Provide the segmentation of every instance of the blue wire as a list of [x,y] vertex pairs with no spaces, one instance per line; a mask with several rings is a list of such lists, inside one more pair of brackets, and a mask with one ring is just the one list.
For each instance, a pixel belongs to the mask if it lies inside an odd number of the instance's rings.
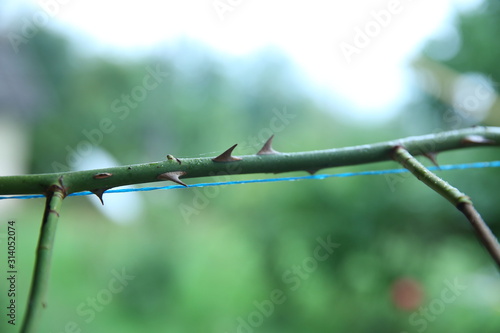
[[[314,179],[320,180],[335,177],[347,177],[371,175],[397,174],[410,172],[406,169],[390,169],[388,170],[362,171],[360,172],[351,172],[336,174],[323,174],[295,177],[288,177],[264,179],[246,180],[221,182],[203,183],[188,185],[189,188],[197,188],[213,186],[234,185],[256,183],[263,183],[289,181],[309,180]],[[444,165],[439,167],[435,166],[428,167],[429,170],[434,171],[460,170],[469,169],[487,168],[500,167],[500,161],[494,161],[490,162],[480,162],[464,164]],[[173,189],[186,187],[179,185],[171,185],[169,186],[120,189],[108,190],[105,194],[112,193],[141,192],[148,191]],[[26,195],[0,196],[0,200],[11,199],[24,199],[43,198],[45,195]],[[84,196],[94,194],[89,191],[84,191],[70,194],[67,196]]]

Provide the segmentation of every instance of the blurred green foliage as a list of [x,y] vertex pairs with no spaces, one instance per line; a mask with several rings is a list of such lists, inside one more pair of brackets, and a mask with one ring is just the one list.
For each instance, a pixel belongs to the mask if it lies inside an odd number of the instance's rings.
[[[341,178],[337,179],[151,192],[141,194],[144,206],[139,220],[126,226],[109,221],[83,197],[66,199],[56,240],[50,295],[41,332],[162,332],[471,332],[497,332],[500,325],[500,307],[498,274],[464,218],[439,196],[408,175]],[[30,125],[31,153],[30,170],[35,173],[54,171],[54,161],[69,168],[70,151],[89,139],[86,134],[101,128],[101,121],[107,118],[114,129],[93,138],[122,164],[161,160],[169,153],[179,157],[216,155],[238,141],[237,154],[254,154],[271,132],[276,132],[275,149],[282,151],[312,150],[375,142],[433,130],[447,125],[432,113],[441,107],[422,94],[422,112],[415,116],[413,106],[387,125],[353,124],[307,93],[302,84],[303,79],[283,56],[273,49],[242,58],[224,56],[185,39],[159,48],[148,57],[127,61],[77,55],[68,42],[50,32],[40,32],[23,49],[24,58],[38,69],[36,80],[51,93],[49,101],[23,122]],[[475,70],[498,78],[496,64],[499,48],[488,24],[499,20],[498,9],[470,13],[458,20],[465,46],[449,65],[460,71]],[[497,169],[442,172],[437,173],[469,195],[498,236],[500,231],[497,189],[500,185]],[[36,200],[22,203],[15,215],[21,234],[19,300],[24,305],[43,202]],[[392,299],[394,284],[407,276],[417,282],[424,295],[416,308],[405,309]],[[439,161],[444,164],[497,159],[497,149],[484,148],[440,154]],[[156,67],[169,74],[153,89],[144,88],[145,78]],[[443,300],[443,293],[454,280],[465,286],[450,302]],[[319,245],[330,240],[338,246],[323,260],[315,256]],[[332,172],[399,167],[391,162],[373,165],[341,168]],[[120,285],[115,275],[125,271],[131,278]],[[127,104],[122,97],[135,94],[142,97]],[[197,212],[186,217],[184,206]],[[417,118],[419,123],[409,127],[408,120]],[[8,326],[2,319],[0,328],[3,332]],[[483,6],[498,7],[493,0]],[[128,111],[117,111],[117,106],[126,107]]]

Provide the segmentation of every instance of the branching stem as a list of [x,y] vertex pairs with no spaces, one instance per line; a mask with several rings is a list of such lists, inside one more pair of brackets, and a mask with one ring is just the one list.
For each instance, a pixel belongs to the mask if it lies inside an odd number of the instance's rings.
[[56,229],[62,203],[66,194],[61,178],[57,183],[50,186],[46,194],[47,198],[44,212],[36,255],[34,272],[25,317],[20,332],[24,333],[39,332],[39,324],[42,310],[47,306],[46,297],[49,283],[52,253]]
[[403,146],[413,155],[419,155],[443,151],[477,146],[500,145],[500,127],[475,127],[384,142],[350,147],[305,152],[246,155],[227,163],[214,162],[211,158],[175,158],[171,156],[164,161],[141,164],[136,164],[104,169],[57,173],[0,177],[0,195],[33,194],[45,194],[46,188],[63,176],[69,193],[78,192],[87,190],[108,189],[113,187],[158,181],[158,175],[172,172],[183,173],[182,179],[190,178],[234,174],[269,173],[277,173],[302,170],[315,171],[325,168],[370,163],[390,160],[393,148],[398,145]]
[[62,201],[67,194],[88,190],[94,192],[102,199],[102,194],[108,189],[113,187],[151,182],[162,180],[170,180],[185,185],[178,177],[189,178],[235,174],[266,173],[276,173],[302,170],[311,172],[325,168],[370,163],[394,159],[401,163],[422,181],[451,202],[469,219],[480,239],[500,268],[500,247],[496,238],[474,208],[468,197],[429,171],[412,156],[417,155],[434,156],[431,154],[443,151],[477,146],[500,145],[500,127],[475,127],[366,145],[326,150],[292,153],[279,153],[271,147],[271,138],[257,154],[237,157],[231,156],[236,144],[216,158],[186,158],[180,159],[168,154],[165,161],[94,170],[0,177],[0,195],[31,194],[45,194],[47,199],[36,256],[35,268],[26,312],[21,332],[28,333],[37,331],[41,313],[46,304],[45,298],[47,293],[55,231]]
[[407,169],[421,181],[427,185],[449,201],[463,213],[469,221],[475,230],[480,240],[486,248],[500,269],[500,246],[496,238],[474,207],[470,198],[448,183],[440,178],[430,171],[423,165],[404,148],[400,146],[395,147],[393,157],[397,161]]

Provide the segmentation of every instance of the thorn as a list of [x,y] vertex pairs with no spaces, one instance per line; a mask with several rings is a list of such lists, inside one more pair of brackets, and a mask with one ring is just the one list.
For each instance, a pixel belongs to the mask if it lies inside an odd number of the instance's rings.
[[99,173],[95,175],[92,177],[95,179],[103,179],[111,177],[113,175],[110,173]]
[[99,199],[101,202],[103,206],[104,204],[103,199],[103,195],[105,191],[109,189],[110,188],[99,188],[101,189],[96,189],[89,191],[95,194]]
[[182,164],[182,161],[181,163],[180,159],[177,158],[172,155],[170,155],[170,154],[165,157],[169,160],[174,160],[180,164]]
[[212,161],[217,162],[230,162],[243,160],[240,158],[231,156],[231,154],[234,149],[237,145],[238,144],[235,144],[224,152],[218,156],[212,159]]
[[461,143],[465,145],[483,145],[493,144],[497,143],[493,140],[491,140],[479,135],[470,135],[468,136],[467,136],[461,140]]
[[172,181],[179,184],[184,186],[187,187],[187,185],[178,178],[186,174],[186,172],[182,171],[175,171],[173,172],[168,172],[161,174],[157,176],[157,179],[163,180],[167,180]]
[[280,152],[278,152],[272,148],[272,141],[274,137],[274,133],[266,142],[257,154],[258,155],[266,155],[273,154],[277,154]]
[[438,163],[437,162],[437,153],[435,152],[425,152],[427,153],[423,153],[422,155],[429,159],[435,166],[439,168],[440,167]]

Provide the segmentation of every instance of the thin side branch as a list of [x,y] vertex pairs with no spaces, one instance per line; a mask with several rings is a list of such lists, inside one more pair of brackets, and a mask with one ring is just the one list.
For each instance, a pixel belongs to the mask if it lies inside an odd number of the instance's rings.
[[429,170],[423,165],[404,148],[398,145],[394,150],[394,159],[407,169],[421,181],[445,198],[457,207],[460,203],[471,203],[470,198],[459,190],[440,178]]
[[465,215],[475,230],[480,240],[500,269],[500,246],[496,238],[474,207],[469,197],[445,181],[440,178],[430,171],[423,165],[404,148],[398,145],[394,150],[393,157],[398,162],[407,169],[421,181],[448,200]]
[[315,171],[325,168],[363,164],[390,160],[393,148],[398,145],[403,146],[413,155],[426,155],[448,150],[482,146],[500,145],[500,127],[475,127],[471,128],[413,137],[366,145],[315,151],[292,153],[280,153],[274,150],[270,153],[232,157],[232,149],[218,157],[194,158],[177,158],[170,155],[163,161],[141,164],[136,164],[104,169],[44,174],[0,177],[0,195],[33,194],[39,194],[44,193],[46,188],[63,176],[68,189],[68,194],[87,190],[102,192],[102,190],[120,186],[158,181],[158,175],[174,172],[182,175],[183,179],[219,175],[263,173],[277,173],[293,171]]
[[36,253],[35,265],[26,313],[24,319],[20,332],[24,333],[39,332],[39,324],[42,310],[47,306],[46,297],[49,283],[52,253],[56,229],[62,203],[62,201],[66,195],[64,186],[62,186],[62,179],[60,179],[57,184],[50,186],[48,190],[45,209],[42,221],[41,229],[38,246]]
[[456,207],[468,218],[475,230],[478,236],[481,240],[493,259],[494,259],[500,268],[500,245],[497,239],[475,208],[469,203],[464,203]]

